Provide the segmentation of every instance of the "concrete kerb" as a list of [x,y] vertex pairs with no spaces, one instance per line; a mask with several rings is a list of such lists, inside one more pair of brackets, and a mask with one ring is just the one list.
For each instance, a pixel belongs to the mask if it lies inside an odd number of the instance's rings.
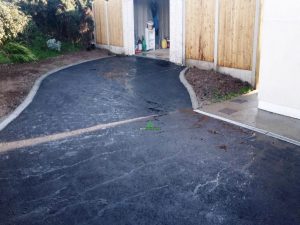
[[182,84],[184,85],[188,92],[189,93],[192,104],[193,109],[195,110],[199,108],[200,108],[196,94],[193,88],[186,79],[185,76],[185,75],[189,68],[186,68],[182,71],[181,72],[179,77]]
[[48,76],[57,72],[64,69],[81,64],[88,62],[95,61],[101,59],[110,58],[115,56],[108,56],[106,57],[101,57],[93,59],[79,61],[79,62],[67,65],[50,71],[43,75],[38,79],[35,82],[32,88],[27,96],[23,102],[11,113],[7,116],[1,121],[0,122],[0,131],[1,131],[14,120],[28,107],[33,100],[38,91],[43,80],[48,77]]
[[248,129],[253,131],[259,133],[275,138],[281,140],[295,145],[300,146],[300,142],[283,136],[269,131],[251,126],[246,124],[228,119],[211,113],[208,113],[199,109],[195,110],[194,111],[200,114],[208,116],[212,118],[226,122],[234,125]]
[[201,107],[199,103],[195,92],[193,88],[188,82],[185,77],[185,75],[189,68],[185,68],[180,74],[180,80],[186,88],[190,96],[190,97],[192,104],[193,110],[197,113],[222,121],[241,127],[251,130],[255,132],[259,133],[278,139],[295,145],[300,146],[300,142],[283,136],[266,130],[255,127],[239,122],[229,119],[210,113],[203,111],[200,109]]

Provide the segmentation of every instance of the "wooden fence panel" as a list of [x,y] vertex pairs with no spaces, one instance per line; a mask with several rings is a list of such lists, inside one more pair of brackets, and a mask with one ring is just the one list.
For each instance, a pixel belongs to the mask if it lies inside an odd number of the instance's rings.
[[218,51],[218,65],[226,67],[233,68],[248,70],[252,69],[253,39],[255,20],[255,12],[256,0],[221,0],[220,3],[219,26]]
[[[110,45],[119,47],[123,47],[123,37],[122,4],[122,0],[110,0],[108,3],[107,14],[108,12],[108,18],[106,18],[106,4],[105,0],[96,0],[94,3],[94,15],[96,30],[96,40],[97,44],[107,45],[108,43],[107,37],[109,36],[109,41]],[[107,20],[105,19],[108,19],[109,33],[109,35],[107,35]]]
[[123,21],[122,4],[122,0],[109,0],[108,5],[108,10],[109,26],[110,32],[109,30],[110,41],[110,45],[114,46],[123,47]]
[[108,43],[107,40],[107,33],[105,11],[105,4],[104,0],[97,0],[95,1],[94,2],[94,8],[93,8],[95,24],[96,28],[95,37],[96,35],[96,43],[99,44],[105,45]]
[[185,23],[185,29],[186,35],[185,39],[186,45],[186,58],[191,59],[212,62],[214,61],[214,47],[215,13],[215,0],[186,0],[186,9],[185,16],[186,14]]

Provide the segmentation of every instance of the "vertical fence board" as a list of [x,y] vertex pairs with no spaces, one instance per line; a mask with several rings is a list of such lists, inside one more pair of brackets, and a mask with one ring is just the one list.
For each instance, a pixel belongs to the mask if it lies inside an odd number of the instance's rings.
[[255,19],[255,8],[256,0],[221,0],[220,3],[219,32],[218,61],[218,66],[248,70],[251,70],[252,62],[253,42],[253,38]]
[[[108,14],[109,36],[109,41],[110,45],[114,46],[123,47],[123,32],[122,9],[122,0],[110,0],[108,3],[108,8],[107,10]],[[107,25],[106,14],[106,8],[105,4],[106,4],[104,0],[96,0],[94,3],[94,15],[96,30],[96,40],[97,44],[107,45],[108,44],[107,35],[107,28],[106,23]]]
[[107,44],[107,35],[106,30],[107,30],[106,26],[105,9],[105,4],[104,0],[96,0],[94,3],[94,17],[96,29],[96,43],[104,45]]
[[123,26],[122,7],[122,0],[109,0],[108,5],[109,28],[110,44],[111,45],[121,47],[123,47]]
[[260,3],[260,13],[259,17],[260,15],[259,30],[258,41],[257,52],[257,56],[256,61],[257,59],[256,68],[256,89],[259,89],[260,67],[260,63],[261,47],[261,40],[262,26],[261,24],[263,16],[262,11],[263,13],[264,0],[261,0]]
[[189,59],[200,60],[204,61],[213,62],[214,58],[214,45],[215,11],[215,0],[186,0],[186,9],[185,13],[186,17],[185,19],[186,43],[186,58]]

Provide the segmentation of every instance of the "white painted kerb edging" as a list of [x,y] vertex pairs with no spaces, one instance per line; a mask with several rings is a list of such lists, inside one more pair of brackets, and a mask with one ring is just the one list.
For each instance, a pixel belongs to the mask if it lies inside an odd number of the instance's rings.
[[300,142],[283,136],[278,134],[273,133],[265,130],[254,127],[249,125],[231,120],[217,115],[202,111],[203,110],[196,109],[198,110],[193,110],[196,112],[200,114],[208,116],[218,120],[220,120],[234,125],[248,129],[253,131],[259,133],[275,138],[281,140],[295,145],[300,146]]
[[188,92],[189,93],[192,104],[192,106],[194,110],[199,108],[199,105],[196,94],[194,91],[194,90],[190,84],[188,82],[185,77],[185,73],[187,72],[188,68],[185,68],[182,72],[181,70],[180,76],[180,80],[183,85],[184,85]]
[[34,85],[25,99],[18,107],[1,122],[0,123],[0,131],[1,131],[9,124],[21,114],[30,104],[34,98],[43,80],[50,75],[64,69],[77,65],[84,63],[101,59],[113,57],[114,56],[110,56],[106,57],[101,57],[93,59],[85,60],[79,62],[55,69],[43,75],[37,80],[35,81]]

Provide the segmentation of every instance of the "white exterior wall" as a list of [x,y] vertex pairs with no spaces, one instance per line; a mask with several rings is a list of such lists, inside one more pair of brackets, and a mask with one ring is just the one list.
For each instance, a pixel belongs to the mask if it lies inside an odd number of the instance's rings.
[[184,30],[184,6],[185,8],[184,0],[170,0],[170,61],[174,63],[180,64],[184,64],[185,54],[185,49]]
[[284,115],[300,119],[300,12],[300,0],[288,0],[284,1],[280,0],[265,0],[263,11],[261,54],[260,81],[259,100],[259,108],[265,110]]
[[135,53],[134,33],[134,4],[133,0],[122,0],[123,20],[123,33],[124,47],[124,51],[126,55],[134,55]]

